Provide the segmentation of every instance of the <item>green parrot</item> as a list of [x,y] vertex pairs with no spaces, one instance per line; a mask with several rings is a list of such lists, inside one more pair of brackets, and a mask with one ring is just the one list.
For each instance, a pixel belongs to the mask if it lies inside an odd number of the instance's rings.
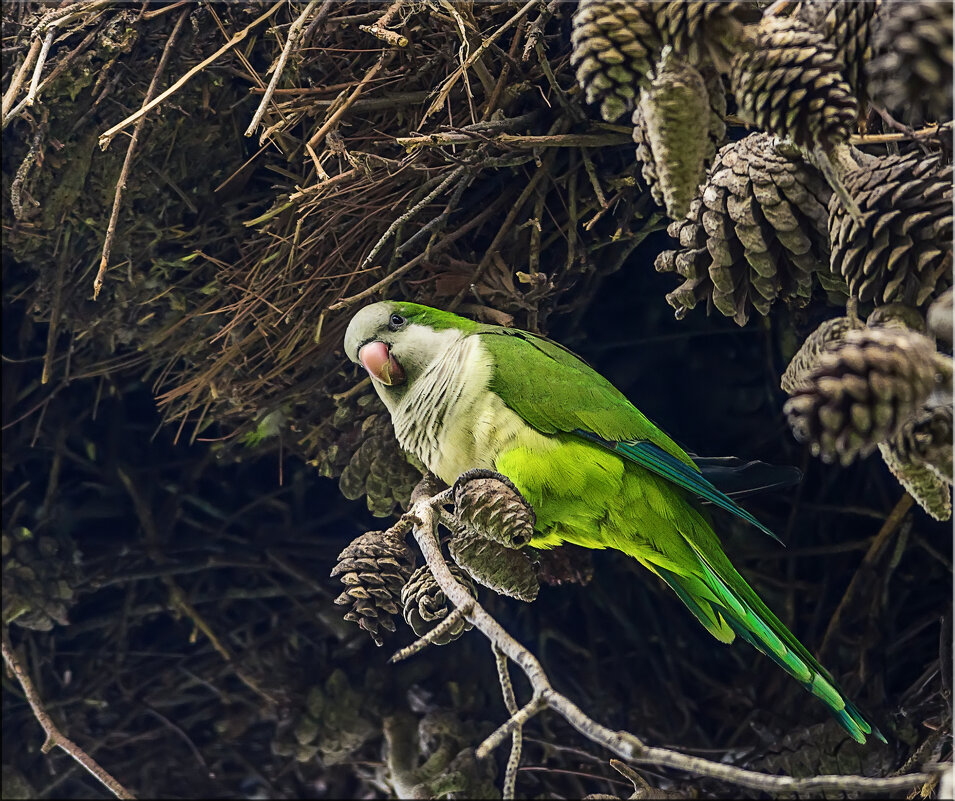
[[550,548],[566,542],[593,549],[614,548],[629,555],[668,584],[712,636],[726,644],[738,635],[769,657],[822,701],[853,738],[863,744],[867,734],[885,738],[842,693],[830,675],[769,609],[731,564],[698,501],[704,500],[740,516],[763,531],[769,531],[703,476],[691,458],[605,379],[577,356],[551,340],[519,330],[481,323],[415,303],[384,301],[362,308],[350,321],[343,342],[348,359],[363,366],[388,410],[400,445],[449,485],[468,469],[485,468],[507,476],[537,513],[533,547]]

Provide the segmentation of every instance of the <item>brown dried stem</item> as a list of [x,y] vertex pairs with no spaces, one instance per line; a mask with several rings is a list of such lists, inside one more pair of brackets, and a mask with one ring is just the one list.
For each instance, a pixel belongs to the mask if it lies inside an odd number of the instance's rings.
[[119,799],[135,799],[136,797],[102,767],[81,747],[63,734],[54,723],[46,711],[43,703],[29,675],[17,657],[10,638],[8,627],[2,626],[2,650],[3,658],[8,670],[19,682],[36,719],[46,733],[46,739],[42,747],[43,753],[48,753],[55,747],[60,747],[94,776]]
[[216,60],[223,54],[244,40],[252,30],[277,12],[283,3],[278,1],[264,13],[238,33],[212,54],[188,71],[170,87],[150,102],[146,103],[138,110],[100,135],[98,142],[101,148],[105,150],[117,133],[146,114],[180,89],[192,78]]
[[[139,139],[146,118],[145,113],[137,122],[129,143],[114,195],[114,199],[98,270],[93,283],[93,300],[97,299],[102,288],[122,204],[122,196]],[[159,62],[144,99],[144,107],[149,104],[159,84],[174,43],[177,38],[182,25],[189,13],[189,9],[183,9],[165,45]]]
[[664,748],[649,746],[632,733],[625,731],[613,731],[591,719],[569,699],[555,690],[540,663],[530,652],[503,629],[452,575],[442,553],[437,530],[439,517],[438,508],[449,501],[449,492],[445,490],[432,497],[421,497],[423,481],[413,495],[413,505],[394,527],[395,531],[406,531],[409,525],[427,564],[444,594],[491,643],[496,650],[513,661],[524,671],[533,689],[533,699],[483,742],[476,753],[480,757],[485,756],[508,736],[545,708],[553,709],[584,736],[630,762],[670,768],[769,793],[787,793],[832,790],[868,793],[897,793],[910,790],[924,784],[942,770],[941,766],[931,766],[924,772],[881,778],[852,775],[827,775],[804,778],[772,775],[744,769]]

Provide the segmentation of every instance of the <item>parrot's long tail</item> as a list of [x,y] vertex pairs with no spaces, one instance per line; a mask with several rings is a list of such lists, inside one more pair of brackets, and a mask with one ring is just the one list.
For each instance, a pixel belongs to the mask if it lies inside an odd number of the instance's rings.
[[831,676],[760,599],[755,592],[725,558],[712,560],[721,563],[713,566],[697,549],[700,571],[676,573],[656,565],[651,568],[662,577],[713,636],[724,642],[731,642],[737,634],[771,659],[825,704],[844,729],[858,742],[865,743],[866,735],[870,734],[885,742],[885,738],[842,693]]

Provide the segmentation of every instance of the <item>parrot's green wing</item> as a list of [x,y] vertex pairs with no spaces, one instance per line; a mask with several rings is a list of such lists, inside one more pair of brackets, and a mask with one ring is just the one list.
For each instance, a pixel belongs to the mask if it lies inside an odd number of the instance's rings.
[[510,408],[536,429],[547,434],[561,432],[578,434],[667,479],[698,497],[740,517],[776,539],[772,532],[705,478],[690,457],[636,408],[608,381],[573,353],[552,341],[513,329],[487,327],[478,334],[494,358],[490,388]]

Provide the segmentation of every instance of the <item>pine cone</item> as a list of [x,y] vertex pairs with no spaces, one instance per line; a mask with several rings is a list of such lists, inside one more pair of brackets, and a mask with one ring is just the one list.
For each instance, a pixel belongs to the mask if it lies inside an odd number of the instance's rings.
[[[404,619],[419,637],[423,636],[445,618],[451,612],[447,599],[427,565],[422,565],[413,574],[401,592]],[[452,629],[433,642],[437,645],[445,645],[455,640],[473,627],[468,621],[463,619]],[[476,591],[472,582],[456,565],[450,564],[448,566],[455,578],[466,587],[472,596],[476,596]]]
[[361,747],[381,730],[378,711],[374,707],[374,703],[380,701],[369,692],[370,677],[366,674],[365,687],[356,689],[351,685],[348,675],[340,668],[336,668],[324,683],[312,686],[301,707],[292,710],[287,720],[279,722],[272,744],[273,753],[283,756],[294,756],[298,762],[310,761],[319,752],[325,765],[338,764],[352,757]]
[[[644,141],[643,152],[649,147],[652,172],[658,182],[655,193],[661,195],[668,214],[673,220],[684,217],[705,175],[706,163],[716,153],[708,130],[700,126],[700,121],[711,117],[710,97],[702,76],[695,68],[678,59],[670,46],[665,46],[649,87],[642,91],[638,108],[634,113],[634,138],[640,145]],[[638,147],[638,158],[642,151]]]
[[374,391],[369,391],[354,397],[349,397],[335,401],[334,407],[326,416],[321,425],[311,429],[303,441],[316,455],[312,463],[319,469],[320,475],[331,478],[339,476],[362,442],[362,423],[372,414],[386,414],[386,410]]
[[952,503],[950,482],[943,481],[935,471],[922,463],[909,460],[897,449],[895,439],[878,445],[884,462],[902,486],[928,514],[936,520],[943,521],[951,518],[952,510]]
[[949,288],[938,297],[929,308],[927,316],[927,324],[929,329],[936,338],[951,344],[953,339],[953,288]]
[[847,213],[837,194],[829,200],[831,249],[830,270],[845,277],[852,294],[860,300],[881,303],[895,301],[922,306],[937,289],[950,285],[952,249],[952,167],[941,165],[937,157],[926,157],[914,152],[907,155],[893,155],[848,172],[843,178],[846,188],[858,204],[863,216],[862,227]]
[[455,513],[459,521],[479,537],[497,542],[511,549],[521,548],[530,542],[536,520],[533,510],[513,484],[505,476],[488,471],[477,470],[462,474],[454,486]]
[[634,108],[639,88],[647,83],[647,76],[662,45],[654,20],[652,4],[648,2],[630,2],[626,0],[581,0],[573,18],[571,63],[576,69],[577,81],[583,89],[588,103],[600,104],[601,117],[612,123]]
[[811,385],[808,379],[811,372],[815,367],[821,353],[830,348],[834,342],[843,340],[850,331],[863,328],[862,323],[855,318],[843,316],[825,321],[807,337],[788,365],[781,378],[781,389],[791,395],[802,389],[808,389]]
[[856,118],[857,104],[842,74],[842,64],[834,46],[826,41],[824,36],[806,23],[796,18],[765,17],[759,25],[752,45],[734,58],[731,74],[731,85],[740,109],[740,114],[767,132],[790,138],[798,145],[811,149],[818,145],[828,152],[834,146],[847,140]]
[[370,634],[377,645],[382,646],[381,629],[394,632],[395,626],[392,617],[398,613],[398,601],[414,567],[415,555],[402,538],[380,531],[373,531],[362,535],[351,542],[340,554],[331,576],[338,576],[347,588],[334,602],[339,605],[352,604],[352,609],[344,615],[345,619],[356,623]]
[[871,328],[880,327],[897,327],[921,333],[925,333],[925,322],[922,316],[916,308],[902,303],[892,303],[876,307],[867,318],[866,325]]
[[389,517],[397,507],[406,507],[412,490],[421,477],[420,471],[411,464],[397,442],[391,424],[386,415],[372,414],[363,421],[360,434],[362,441],[340,476],[339,485],[342,494],[352,501],[365,495],[367,505],[372,514],[378,517]]
[[828,248],[826,205],[831,192],[821,175],[798,155],[794,148],[776,143],[768,134],[756,133],[721,148],[698,198],[694,199],[686,219],[671,223],[667,232],[680,243],[681,250],[661,252],[654,265],[659,272],[675,272],[687,280],[666,297],[679,319],[703,299],[742,326],[749,318],[751,307],[765,316],[776,299],[807,301],[811,291],[811,275],[825,259]]
[[952,405],[925,407],[913,418],[907,422],[891,441],[893,448],[902,460],[907,462],[920,464],[936,473],[940,479],[950,484],[953,482],[953,412]]
[[695,66],[714,65],[719,72],[729,72],[731,60],[739,45],[744,25],[756,23],[761,19],[761,11],[756,3],[736,0],[725,1],[709,0],[702,2],[688,2],[684,0],[678,0],[671,2],[655,2],[651,4],[656,11],[656,22],[663,44],[670,44],[679,56]]
[[478,537],[458,536],[451,539],[448,546],[450,554],[458,565],[477,582],[501,594],[527,602],[535,600],[538,594],[539,586],[535,572],[524,552],[513,550],[491,540]]
[[935,348],[930,340],[918,333],[894,328],[877,328],[852,331],[820,354],[815,366],[784,407],[796,439],[810,442],[813,454],[828,462],[838,459],[843,465],[872,452],[877,444],[894,436],[929,396],[936,384]]
[[[707,115],[708,125],[705,131],[699,130],[699,117],[692,127],[695,149],[702,147],[704,171],[711,165],[719,147],[724,143],[726,136],[726,96],[721,76],[714,70],[708,69],[701,72],[707,92],[708,105],[703,114]],[[642,177],[656,204],[665,206],[664,193],[659,179],[646,119],[642,107],[645,101],[643,97],[632,115],[633,131],[632,135],[636,146],[636,156],[641,163]],[[701,173],[695,180],[691,197],[687,204],[687,209],[705,175]],[[676,220],[686,215],[686,210],[679,217],[669,214]]]
[[808,23],[821,33],[827,42],[833,45],[843,66],[843,75],[861,105],[865,104],[868,97],[866,66],[872,55],[872,44],[878,24],[881,0],[803,0],[797,8],[796,16]]
[[868,66],[871,95],[893,112],[904,112],[908,115],[904,121],[914,124],[928,120],[941,122],[950,119],[953,100],[952,85],[953,57],[953,7],[951,2],[920,1],[882,3],[878,27],[874,39],[875,54]]
[[69,625],[68,611],[75,601],[74,588],[81,578],[77,565],[79,554],[71,538],[35,534],[20,525],[2,536],[2,611],[4,624],[15,623],[22,627],[42,631],[52,630],[54,623]]

